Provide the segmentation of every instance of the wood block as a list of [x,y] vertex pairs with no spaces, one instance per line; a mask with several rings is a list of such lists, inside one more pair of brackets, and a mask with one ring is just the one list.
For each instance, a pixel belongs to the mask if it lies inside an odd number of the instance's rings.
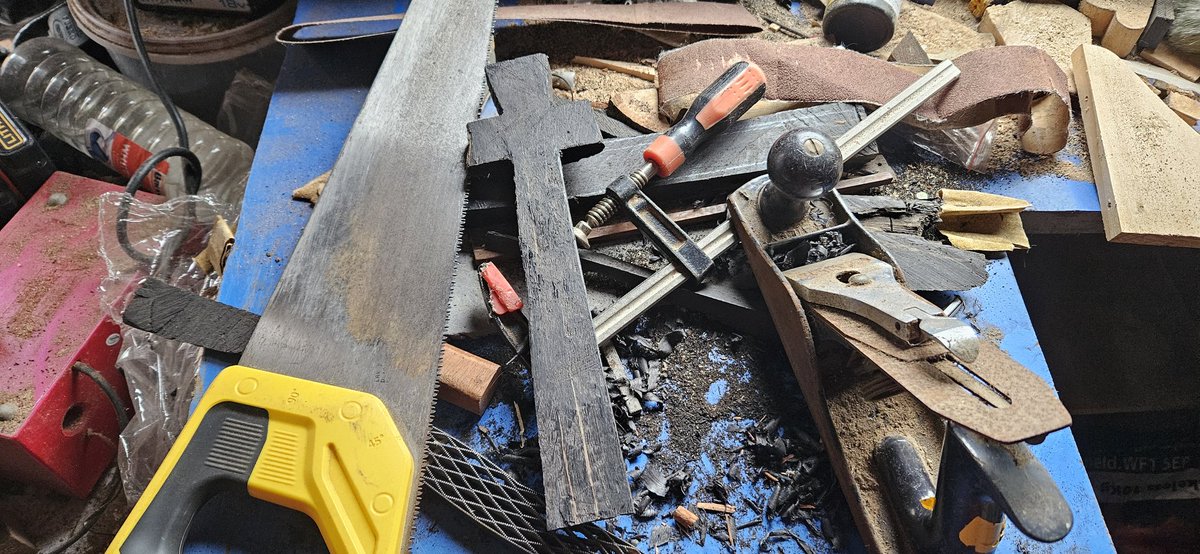
[[1037,47],[1045,51],[1070,78],[1071,72],[1071,55],[1079,45],[1092,43],[1091,23],[1087,17],[1069,6],[1057,3],[1033,3],[1019,0],[1008,4],[990,6],[984,14],[979,27],[980,31],[987,32],[994,36],[998,45],[1025,45]]
[[488,405],[500,374],[498,364],[453,346],[443,344],[441,371],[439,375],[439,397],[473,413],[481,415]]
[[1176,72],[1182,77],[1193,82],[1200,79],[1200,57],[1179,52],[1175,50],[1165,43],[1161,43],[1154,49],[1144,50],[1138,54],[1144,59],[1160,67]]
[[1165,246],[1200,247],[1200,171],[1200,136],[1149,90],[1132,70],[1116,56],[1096,46],[1084,45],[1074,55],[1073,64],[1092,166],[1100,201],[1106,236],[1110,241]]
[[677,524],[686,529],[691,529],[699,522],[699,516],[686,508],[682,506],[679,506],[671,512],[671,514]]
[[1194,127],[1200,117],[1200,102],[1189,96],[1176,92],[1170,92],[1166,100],[1166,105],[1190,126]]
[[1123,58],[1130,54],[1148,23],[1153,5],[1153,0],[1080,0],[1079,11],[1092,21],[1092,36],[1102,38],[1101,45]]

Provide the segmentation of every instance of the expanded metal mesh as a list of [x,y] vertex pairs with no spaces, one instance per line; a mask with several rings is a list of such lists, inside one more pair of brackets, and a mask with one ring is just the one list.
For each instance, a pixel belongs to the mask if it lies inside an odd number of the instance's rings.
[[543,497],[528,487],[516,481],[501,468],[464,443],[434,426],[427,447],[427,458],[423,484],[427,491],[438,495],[496,535],[524,552],[535,553],[632,553],[638,551],[633,544],[594,524],[585,524],[558,531],[546,531],[544,515],[545,505]]

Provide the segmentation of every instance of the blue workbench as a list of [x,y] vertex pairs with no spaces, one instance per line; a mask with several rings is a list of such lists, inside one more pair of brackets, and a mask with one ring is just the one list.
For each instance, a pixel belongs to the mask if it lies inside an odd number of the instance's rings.
[[[290,192],[332,167],[369,88],[390,39],[370,39],[337,45],[289,47],[270,107],[249,180],[233,251],[218,299],[224,303],[261,314],[312,210],[308,204],[291,200]],[[187,552],[303,552],[321,548],[321,539],[307,516],[262,502],[234,496],[216,498],[196,517]],[[1106,552],[1114,550],[1070,429],[1051,434],[1046,441],[1031,448],[1055,478],[1075,513],[1075,528],[1063,542],[1050,546],[1037,546],[1011,526],[999,552],[1031,552]],[[990,261],[988,283],[962,295],[978,327],[993,326],[1002,331],[1001,348],[1045,380],[1052,382],[1007,258]],[[990,191],[1030,199],[1038,212],[1093,213],[1099,210],[1093,185],[1048,176],[1031,181],[1010,173],[989,179],[979,186]],[[425,512],[454,512],[425,498],[413,543],[413,552],[469,552],[497,548],[497,540],[484,536],[462,517],[452,519],[430,518]],[[296,18],[298,22],[404,11],[408,1],[367,0],[336,2],[300,0]],[[496,405],[486,412],[479,423],[494,428],[513,427],[512,406]],[[686,552],[717,552],[725,550],[711,539],[704,549],[687,540],[680,542]],[[226,364],[209,359],[201,369],[206,385]],[[471,424],[463,439],[479,449],[484,445]],[[623,517],[617,522],[625,528],[647,529],[646,525]],[[785,552],[800,552],[792,543],[777,544]],[[794,532],[809,539],[808,530],[796,524]],[[700,460],[699,475],[713,469]],[[463,523],[445,527],[438,526],[437,520]],[[440,420],[443,412],[456,408],[438,406]],[[364,29],[389,23],[359,24]],[[449,419],[466,417],[460,412]]]

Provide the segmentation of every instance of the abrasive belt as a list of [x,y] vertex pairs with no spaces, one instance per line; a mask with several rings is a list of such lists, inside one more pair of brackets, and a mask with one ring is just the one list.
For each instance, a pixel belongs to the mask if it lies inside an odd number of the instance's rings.
[[[768,76],[765,100],[808,104],[843,102],[880,106],[920,77],[912,71],[872,57],[844,49],[777,43],[754,39],[716,39],[698,42],[663,54],[658,61],[659,110],[670,118],[683,112],[699,92],[736,60],[755,61]],[[961,74],[957,81],[916,110],[904,123],[927,129],[963,128],[978,125],[1005,114],[1024,114],[1020,132],[1034,129],[1021,141],[1026,151],[1042,154],[1057,152],[1066,144],[1070,113],[1066,74],[1041,49],[1025,46],[1001,46],[972,51],[953,59]]]

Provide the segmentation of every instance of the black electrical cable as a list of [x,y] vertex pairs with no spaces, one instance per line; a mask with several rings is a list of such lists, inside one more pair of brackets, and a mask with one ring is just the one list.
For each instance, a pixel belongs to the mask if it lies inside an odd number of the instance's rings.
[[127,413],[127,408],[116,391],[103,375],[85,363],[81,362],[76,362],[72,367],[73,370],[81,373],[92,379],[105,395],[112,404],[118,420],[119,432],[129,425],[130,419]]
[[[153,265],[154,257],[136,249],[129,240],[127,224],[133,196],[142,182],[158,164],[169,158],[180,157],[185,161],[183,169],[185,193],[193,196],[199,192],[202,175],[200,160],[189,148],[189,140],[187,130],[180,112],[159,82],[151,66],[149,55],[145,47],[133,0],[123,0],[132,41],[151,88],[159,98],[176,131],[178,146],[164,149],[152,155],[141,164],[131,177],[126,186],[126,193],[118,206],[116,227],[118,242],[129,256],[140,263],[147,265]],[[189,214],[194,215],[194,206],[189,205]]]
[[[109,488],[108,493],[102,498],[96,493],[89,501],[87,506],[93,506],[89,513],[83,516],[67,536],[53,540],[41,550],[41,554],[61,554],[79,541],[94,527],[110,504],[116,499],[120,489],[120,478],[116,474],[116,469],[112,466],[102,480]],[[87,376],[100,388],[112,405],[118,420],[119,432],[129,425],[130,421],[126,406],[114,388],[103,375],[84,362],[77,362],[72,365],[72,369]]]
[[178,136],[179,146],[185,149],[189,146],[187,130],[180,113],[169,96],[160,85],[150,64],[149,55],[145,47],[133,0],[123,0],[126,12],[129,29],[134,47],[149,81],[152,89],[160,98],[169,116]]

